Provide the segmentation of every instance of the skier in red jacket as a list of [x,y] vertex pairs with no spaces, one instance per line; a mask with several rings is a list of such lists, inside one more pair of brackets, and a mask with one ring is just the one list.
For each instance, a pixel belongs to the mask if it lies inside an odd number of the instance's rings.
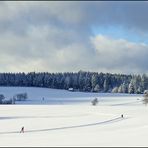
[[24,125],[21,129],[20,133],[24,133]]

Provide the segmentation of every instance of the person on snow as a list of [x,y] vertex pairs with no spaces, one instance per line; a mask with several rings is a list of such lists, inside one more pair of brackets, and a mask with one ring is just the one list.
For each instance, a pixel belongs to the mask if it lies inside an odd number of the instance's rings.
[[123,118],[123,114],[122,113],[121,118]]
[[21,129],[20,133],[24,133],[24,125]]

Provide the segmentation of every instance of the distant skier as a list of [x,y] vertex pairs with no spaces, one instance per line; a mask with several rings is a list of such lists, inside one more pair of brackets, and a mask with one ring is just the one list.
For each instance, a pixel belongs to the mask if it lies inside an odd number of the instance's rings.
[[20,133],[24,133],[24,125],[21,129]]
[[123,118],[123,114],[122,113],[121,118]]

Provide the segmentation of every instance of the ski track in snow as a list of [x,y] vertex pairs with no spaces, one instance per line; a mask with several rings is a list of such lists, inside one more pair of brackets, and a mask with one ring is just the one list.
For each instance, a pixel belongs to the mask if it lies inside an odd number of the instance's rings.
[[[121,120],[129,119],[127,118],[117,117],[112,119],[99,122],[85,124],[77,125],[68,126],[58,127],[46,129],[37,129],[25,131],[25,133],[38,132],[52,131],[57,130],[71,129],[76,128],[87,127],[91,126],[95,126],[105,124],[110,124],[116,122],[123,121]],[[17,131],[12,131],[10,132],[0,132],[0,136],[2,134],[10,134],[21,133]]]

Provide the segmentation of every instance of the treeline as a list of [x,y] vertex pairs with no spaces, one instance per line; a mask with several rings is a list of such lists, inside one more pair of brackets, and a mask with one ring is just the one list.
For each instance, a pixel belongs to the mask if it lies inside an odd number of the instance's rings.
[[17,86],[38,87],[54,88],[59,89],[67,89],[72,88],[77,91],[92,92],[104,92],[125,93],[142,93],[145,91],[144,90],[148,89],[148,77],[146,74],[140,75],[132,75],[114,74],[106,73],[88,72],[80,71],[76,73],[69,72],[63,73],[49,73],[45,72],[39,73],[32,72],[28,73],[0,73],[0,86]]

